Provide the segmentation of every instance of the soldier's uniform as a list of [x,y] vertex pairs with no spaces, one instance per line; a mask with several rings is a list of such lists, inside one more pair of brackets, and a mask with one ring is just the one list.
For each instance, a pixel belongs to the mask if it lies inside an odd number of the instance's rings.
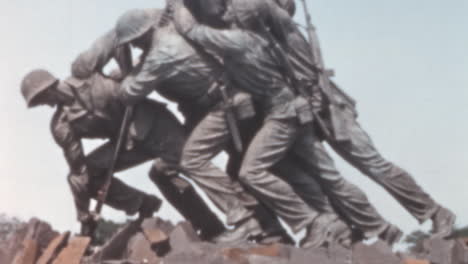
[[[179,108],[186,118],[187,128],[194,127],[198,120],[220,101],[219,94],[215,93],[218,77],[221,71],[205,62],[197,53],[175,30],[171,22],[167,26],[159,27],[157,33],[153,37],[152,48],[137,67],[126,77],[121,85],[120,94],[120,101],[130,104],[143,100],[149,93],[155,90],[164,97],[179,104]],[[256,199],[246,194],[238,182],[233,181],[229,177],[217,178],[207,176],[192,179],[207,193],[209,198],[227,215],[231,205],[239,197],[243,197],[251,203],[256,205]],[[93,61],[105,61],[109,58],[104,54],[112,54],[112,51],[102,51],[104,46],[112,50],[117,46],[113,40],[112,34],[108,33],[105,37],[98,40],[91,49],[81,54],[75,64],[83,64],[95,71],[93,64],[99,65]],[[83,72],[82,67],[72,67],[79,74]]]
[[[355,108],[355,101],[331,81],[330,90],[324,90],[326,87],[321,87],[320,94],[314,94],[315,98],[319,98],[322,115],[328,126],[328,130],[332,132],[332,137],[326,140],[336,152],[353,166],[385,188],[407,210],[419,221],[423,222],[432,217],[440,207],[415,181],[409,173],[387,160],[380,154],[369,136],[362,128],[357,120],[357,112]],[[271,0],[233,0],[231,3],[232,9],[230,9],[241,23],[255,29],[259,17],[266,17],[274,35],[288,53],[296,74],[306,85],[316,83],[316,71],[310,45],[304,38],[297,27],[292,22],[287,12],[282,11],[280,7]]]
[[[153,47],[151,51],[142,62],[138,69],[127,78],[122,85],[122,95],[125,101],[135,102],[145,97],[149,93],[154,90],[169,99],[179,104],[179,108],[186,119],[185,126],[189,132],[220,100],[220,95],[216,92],[220,73],[222,69],[217,68],[208,62],[175,31],[173,24],[166,27],[158,28],[153,40]],[[219,200],[215,204],[222,206],[222,210],[234,216],[241,214],[230,209],[233,202],[225,201],[226,196],[245,196],[244,192],[236,182],[234,188],[229,186],[233,183],[229,178],[215,178],[208,174],[197,179],[201,185],[206,184],[212,199]],[[116,45],[112,42],[113,34],[108,33],[108,39],[101,38],[94,44],[92,48],[80,55],[75,64],[94,65],[103,65],[102,61],[107,61],[108,57],[98,53],[103,50],[114,48]],[[323,211],[332,211],[328,201],[321,191],[319,186],[312,178],[298,177],[304,179],[297,182],[298,186],[310,185],[309,192],[303,192],[304,198],[310,205]],[[278,164],[277,169],[282,175],[299,174],[305,174],[289,160]],[[237,174],[239,166],[235,164],[240,162],[240,155],[227,146],[230,156],[229,168],[232,174]],[[97,69],[81,70],[83,66],[74,67],[77,74],[87,71],[91,72]],[[244,110],[244,100],[238,100],[239,105],[238,109]],[[243,122],[246,128],[253,129],[251,121]],[[196,168],[202,159],[198,158],[193,160]],[[246,115],[244,111],[239,111],[240,116]],[[256,204],[250,198],[248,204]],[[275,220],[274,216],[268,216],[271,220]],[[105,54],[113,54],[106,50]],[[186,18],[182,14],[182,19]]]
[[[296,119],[296,113],[299,117],[305,112],[310,112],[304,99],[302,103],[295,96],[288,87],[282,74],[283,70],[276,62],[269,43],[249,32],[240,30],[215,30],[205,26],[196,26],[186,34],[191,39],[224,59],[226,70],[233,84],[237,87],[241,87],[253,95],[260,103],[264,105],[267,118],[262,129],[258,133],[244,158],[244,164],[239,176],[263,196],[269,195],[265,202],[276,200],[281,201],[286,199],[278,199],[279,191],[274,192],[270,191],[273,185],[268,179],[274,179],[266,170],[286,155],[286,151],[290,148],[309,170],[317,174],[325,190],[337,204],[342,212],[351,220],[354,225],[370,237],[381,233],[390,226],[378,213],[361,190],[344,179],[335,168],[333,162],[326,152],[314,130],[309,126],[303,129]],[[255,29],[261,26],[258,21],[264,15],[267,22],[270,17],[265,15],[258,9],[255,20],[250,20],[241,16],[250,14],[232,9],[242,6],[246,10],[255,7],[254,1],[243,1],[242,4],[227,11],[236,16],[232,19],[246,21],[238,24],[244,26]],[[183,153],[182,163],[189,159],[185,158],[190,141],[189,139]],[[270,2],[265,2],[264,8],[269,8]],[[298,61],[295,65],[303,66]],[[283,23],[281,27],[289,26]],[[265,102],[265,98],[270,98]]]
[[[254,95],[261,104],[267,116],[267,120],[257,135],[264,133],[275,135],[274,127],[269,125],[282,124],[290,121],[296,117],[296,112],[292,103],[294,96],[284,83],[275,63],[261,50],[265,48],[263,40],[247,33],[239,31],[218,31],[205,26],[198,25],[187,32],[187,37],[207,50],[216,54],[224,60],[224,69],[234,87],[241,87]],[[305,227],[310,226],[317,216],[317,212],[311,209],[297,196],[289,185],[267,171],[286,155],[283,150],[278,148],[262,149],[266,142],[258,143],[259,139],[255,137],[244,158],[243,165],[239,174],[239,179],[245,183],[247,188],[251,189],[262,202],[270,206],[278,216],[284,219],[292,228],[296,232]],[[210,113],[201,121],[187,141],[183,151],[182,166],[194,173],[201,175],[225,175],[222,171],[214,167],[203,166],[212,156],[229,138],[224,109],[216,109]],[[253,168],[259,175],[253,175],[245,172],[245,168]],[[255,156],[251,154],[256,150],[265,150],[264,152],[260,151]],[[280,144],[285,140],[280,140],[273,144]],[[258,78],[251,78],[251,74],[258,76]],[[250,164],[251,159],[256,166]],[[268,135],[264,138],[272,139]],[[273,143],[273,139],[268,142]],[[204,162],[197,161],[199,159]]]
[[[83,80],[72,77],[61,83],[60,88],[75,98],[71,104],[60,106],[57,110],[51,124],[52,133],[56,141],[62,148],[71,170],[68,178],[75,200],[79,220],[86,216],[89,209],[90,198],[96,195],[103,183],[111,160],[113,155],[125,108],[118,98],[119,82],[106,78],[99,74],[92,74],[90,78]],[[151,178],[156,184],[167,199],[179,212],[192,222],[196,229],[201,229],[202,236],[210,237],[220,232],[224,228],[217,218],[194,191],[189,183],[178,177],[173,172],[179,163],[180,153],[185,140],[185,132],[182,125],[165,106],[152,100],[146,99],[135,107],[126,142],[120,154],[115,167],[116,172],[124,170],[154,159],[153,167],[150,173]],[[130,215],[135,214],[142,205],[145,194],[127,185],[118,179],[113,178],[106,201],[107,204]],[[85,157],[81,141],[85,138],[96,138],[110,140]],[[208,221],[202,220],[208,216]]]

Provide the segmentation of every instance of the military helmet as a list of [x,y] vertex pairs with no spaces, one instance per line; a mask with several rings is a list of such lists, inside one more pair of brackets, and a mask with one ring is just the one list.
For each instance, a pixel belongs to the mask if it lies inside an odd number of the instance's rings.
[[294,16],[295,12],[296,12],[296,8],[295,1],[293,0],[276,0],[277,3],[291,15],[291,17]]
[[40,94],[49,88],[53,86],[59,80],[49,72],[45,70],[41,69],[37,69],[32,71],[25,76],[21,84],[21,92],[26,101],[28,107],[32,107],[31,106],[34,100]]
[[118,44],[121,45],[128,43],[140,37],[151,29],[156,23],[157,17],[160,12],[158,12],[158,9],[135,9],[125,12],[118,20],[116,26],[116,31]]

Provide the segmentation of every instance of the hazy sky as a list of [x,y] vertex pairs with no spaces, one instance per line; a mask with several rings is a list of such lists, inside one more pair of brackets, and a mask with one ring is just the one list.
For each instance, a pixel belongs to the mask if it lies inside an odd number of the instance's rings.
[[[307,0],[322,43],[326,65],[336,70],[335,81],[358,101],[359,120],[384,155],[413,174],[416,179],[436,200],[458,213],[458,225],[468,225],[468,121],[468,14],[468,0],[385,1],[365,0]],[[79,52],[88,47],[93,40],[113,26],[118,16],[128,9],[139,7],[163,7],[163,1],[136,0],[132,1],[116,0],[19,0],[11,1],[1,0],[0,18],[0,83],[1,87],[0,106],[0,211],[26,218],[38,215],[60,229],[76,229],[74,208],[66,179],[68,169],[61,151],[54,143],[49,130],[52,109],[45,107],[27,110],[19,91],[20,82],[24,75],[33,68],[44,67],[63,79],[69,74],[70,63]],[[361,187],[384,216],[407,232],[418,228],[417,222],[378,186],[336,157],[338,167],[348,179]],[[125,181],[149,192],[156,192],[155,188],[147,177],[148,165],[118,175]],[[166,203],[161,213],[164,218],[181,219]],[[121,213],[106,209],[104,213],[105,217],[121,220],[126,217]],[[296,18],[303,25],[302,8]],[[98,143],[92,142],[85,144],[88,150]]]

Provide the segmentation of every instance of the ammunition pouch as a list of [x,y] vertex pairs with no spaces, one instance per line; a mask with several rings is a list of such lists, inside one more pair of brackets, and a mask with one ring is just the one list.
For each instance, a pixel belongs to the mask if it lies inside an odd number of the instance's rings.
[[337,141],[346,141],[350,140],[350,127],[354,121],[356,117],[354,109],[350,109],[346,104],[330,104],[328,108],[329,112],[331,128],[333,132],[333,139]]

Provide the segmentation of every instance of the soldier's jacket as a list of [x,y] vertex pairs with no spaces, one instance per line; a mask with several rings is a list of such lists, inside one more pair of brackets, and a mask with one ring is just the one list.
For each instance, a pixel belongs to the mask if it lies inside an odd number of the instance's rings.
[[287,53],[296,75],[302,82],[312,90],[312,98],[314,105],[324,106],[324,101],[339,106],[333,109],[349,109],[345,111],[335,111],[330,114],[339,116],[330,116],[331,122],[332,130],[340,130],[344,127],[340,122],[345,122],[350,112],[353,116],[357,115],[355,108],[355,101],[335,84],[331,81],[330,90],[324,91],[325,87],[320,87],[322,92],[317,93],[318,90],[313,88],[317,83],[317,73],[309,42],[306,40],[296,24],[291,18],[289,13],[284,10],[273,0],[231,0],[225,19],[235,21],[239,27],[249,29],[261,35],[263,30],[260,23],[263,23],[271,32],[274,37]]
[[[170,22],[166,27],[158,28],[154,36],[151,50],[129,76],[122,82],[123,100],[132,103],[144,98],[154,90],[170,100],[177,102],[194,102],[206,100],[207,92],[220,77],[221,69],[206,62],[175,30]],[[90,48],[78,56],[73,63],[72,74],[77,77],[81,78],[91,73],[100,71],[111,58],[119,54],[120,48],[117,44],[116,34],[114,29],[96,40]]]
[[[212,106],[220,102],[220,95],[216,92],[220,85],[220,81],[223,70],[208,61],[195,50],[175,29],[174,25],[171,21],[166,27],[158,27],[154,35],[151,49],[130,74],[124,80],[121,85],[120,94],[121,100],[131,104],[144,98],[150,93],[155,90],[164,97],[179,104],[179,108],[187,119],[193,117],[196,112],[201,112],[203,116]],[[117,46],[115,37],[115,33],[108,33],[101,37],[87,50],[78,57],[73,64],[73,74],[78,76],[86,69],[101,70],[94,65],[103,65],[115,54]],[[183,23],[192,23],[193,19],[189,14],[176,10],[173,18]],[[253,113],[241,113],[250,107],[238,107],[239,116],[249,116]],[[240,102],[241,106],[246,102]]]
[[[120,102],[118,96],[119,83],[111,79],[106,78],[99,74],[93,74],[90,78],[83,80],[71,77],[64,81],[63,85],[74,98],[73,102],[67,105],[63,105],[59,106],[53,117],[51,124],[51,131],[56,142],[63,150],[71,171],[78,174],[83,173],[86,167],[81,139],[85,138],[94,139],[92,138],[108,139],[116,142],[125,110],[125,106]],[[133,118],[129,130],[127,142],[128,147],[135,141],[142,141],[146,139],[149,133],[155,124],[156,120],[155,112],[159,111],[161,114],[165,114],[167,110],[164,105],[148,99],[146,99],[135,107]]]
[[224,62],[224,69],[229,82],[235,86],[251,94],[256,101],[263,105],[268,115],[272,114],[277,118],[286,118],[295,116],[296,112],[294,103],[295,97],[291,90],[288,88],[288,84],[282,73],[282,67],[275,58],[267,41],[253,32],[240,29],[215,29],[206,25],[195,23],[189,26],[178,25],[181,31],[185,32],[186,36],[198,45],[202,46],[206,51],[222,58]]

